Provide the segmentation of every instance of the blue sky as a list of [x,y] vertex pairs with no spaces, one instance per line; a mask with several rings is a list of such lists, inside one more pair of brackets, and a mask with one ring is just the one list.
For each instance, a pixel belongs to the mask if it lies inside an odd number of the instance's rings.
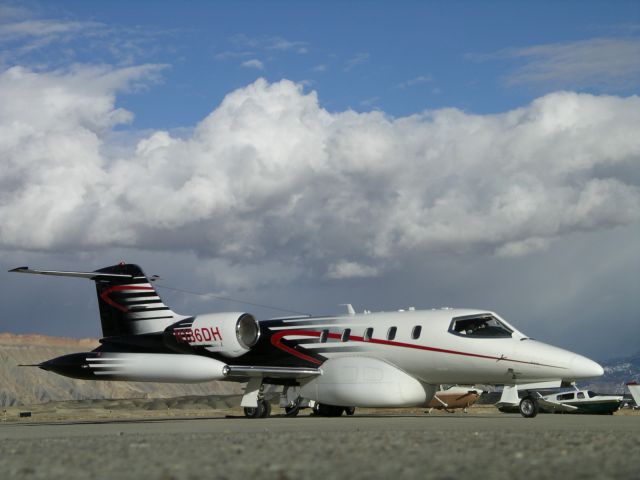
[[[404,116],[427,109],[454,107],[478,114],[504,111],[515,108],[548,91],[579,85],[581,92],[633,94],[638,74],[618,85],[584,77],[510,83],[509,79],[534,57],[516,57],[516,52],[530,46],[571,44],[595,38],[637,39],[640,8],[637,2],[304,2],[193,2],[92,2],[72,1],[49,3],[25,3],[38,18],[80,22],[96,22],[102,36],[87,43],[85,34],[36,50],[26,58],[50,61],[69,46],[77,50],[70,60],[93,63],[161,63],[169,66],[162,74],[160,83],[145,91],[119,97],[121,104],[136,113],[135,128],[173,128],[193,124],[207,114],[227,93],[260,77],[275,81],[285,78],[303,83],[318,91],[322,105],[330,111],[379,109],[392,116]],[[241,67],[251,59],[263,63],[261,67]]]
[[[5,270],[19,265],[76,270],[101,268],[125,258],[164,278],[174,287],[321,314],[337,311],[337,304],[352,302],[359,311],[452,306],[494,309],[531,336],[602,359],[636,351],[640,342],[640,136],[640,3],[634,2],[192,2],[110,1],[0,2],[0,264]],[[99,335],[92,286],[4,275],[0,292],[0,331],[88,336]],[[210,296],[186,299],[166,291],[177,311],[193,313],[241,308]],[[605,339],[600,334],[604,317],[618,323]],[[274,312],[250,310],[262,319]]]

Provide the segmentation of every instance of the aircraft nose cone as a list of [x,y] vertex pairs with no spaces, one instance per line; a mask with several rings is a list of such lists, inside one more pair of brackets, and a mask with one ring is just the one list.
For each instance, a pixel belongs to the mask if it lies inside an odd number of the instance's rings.
[[575,379],[582,378],[590,378],[602,376],[604,374],[604,370],[601,365],[585,357],[579,356],[581,355],[576,355],[571,362],[571,370],[573,374]]

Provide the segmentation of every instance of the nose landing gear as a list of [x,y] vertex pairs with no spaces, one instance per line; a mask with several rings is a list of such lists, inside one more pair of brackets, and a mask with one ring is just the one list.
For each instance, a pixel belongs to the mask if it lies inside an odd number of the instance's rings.
[[523,417],[528,418],[533,418],[538,414],[539,410],[539,406],[537,401],[534,397],[530,396],[526,396],[519,402],[519,411]]

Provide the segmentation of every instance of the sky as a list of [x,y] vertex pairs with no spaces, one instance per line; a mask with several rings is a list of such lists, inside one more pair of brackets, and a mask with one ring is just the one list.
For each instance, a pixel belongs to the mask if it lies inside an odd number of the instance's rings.
[[[27,266],[46,269],[93,270],[125,260],[161,277],[157,283],[164,300],[181,314],[243,310],[264,319],[293,312],[328,314],[341,312],[345,303],[373,311],[407,308],[471,307],[494,310],[529,336],[604,361],[640,350],[640,8],[639,2],[292,2],[0,1],[0,268]],[[88,281],[0,273],[0,331],[81,337],[100,335],[94,288]]]

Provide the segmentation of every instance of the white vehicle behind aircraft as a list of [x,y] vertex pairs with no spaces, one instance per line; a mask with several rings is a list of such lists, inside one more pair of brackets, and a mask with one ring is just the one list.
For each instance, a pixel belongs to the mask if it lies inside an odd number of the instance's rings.
[[570,382],[603,375],[603,367],[583,356],[530,339],[495,313],[487,310],[461,309],[421,310],[357,314],[351,309],[347,315],[312,317],[280,318],[258,321],[250,313],[238,312],[215,313],[195,316],[178,315],[165,305],[138,265],[121,263],[92,272],[47,271],[21,267],[10,271],[16,272],[92,279],[96,285],[103,335],[101,346],[93,351],[62,356],[38,364],[40,368],[70,377],[83,379],[167,382],[199,382],[222,380],[248,383],[241,403],[248,417],[268,416],[271,408],[263,394],[265,385],[282,385],[282,393],[291,407],[301,400],[316,402],[316,411],[322,415],[339,415],[356,407],[424,407],[432,400],[439,384],[462,384],[513,385],[552,381]]

